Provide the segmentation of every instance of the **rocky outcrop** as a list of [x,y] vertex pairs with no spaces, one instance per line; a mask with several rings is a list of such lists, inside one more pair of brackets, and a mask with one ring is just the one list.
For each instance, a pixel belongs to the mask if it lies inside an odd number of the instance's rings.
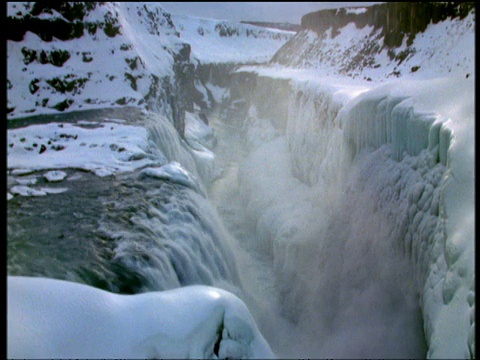
[[475,8],[475,2],[389,2],[365,8],[351,8],[329,9],[308,14],[302,17],[301,24],[302,29],[307,29],[312,30],[320,34],[326,31],[327,29],[332,28],[332,36],[335,36],[339,29],[352,22],[356,24],[357,28],[362,28],[368,25],[373,26],[375,30],[382,29],[382,33],[385,37],[384,44],[389,47],[397,47],[401,45],[404,36],[408,36],[409,41],[412,41],[416,34],[424,31],[430,23],[435,24],[448,18],[465,18],[471,10]]
[[449,76],[455,73],[463,77],[469,77],[474,71],[473,53],[474,49],[475,7],[474,2],[454,3],[398,3],[394,2],[365,7],[346,8],[325,10],[305,15],[302,19],[302,29],[273,56],[271,63],[298,68],[312,68],[321,69],[325,75],[346,75],[354,78],[360,77],[367,81],[403,76],[415,73],[417,79],[423,73],[435,73],[439,76]]
[[85,31],[94,34],[97,30],[104,31],[106,35],[114,37],[120,31],[117,23],[111,15],[107,13],[103,21],[91,21],[85,22],[84,18],[103,3],[94,2],[72,3],[62,2],[42,1],[40,2],[11,5],[15,12],[8,14],[6,21],[6,26],[9,30],[6,34],[7,40],[22,41],[26,32],[31,32],[38,35],[44,41],[50,41],[54,38],[61,40],[69,40],[79,38],[83,36]]
[[193,111],[193,77],[194,67],[190,60],[190,46],[181,40],[169,14],[159,6],[151,3],[119,3],[57,2],[44,1],[28,3],[10,3],[7,10],[7,58],[8,62],[7,81],[8,100],[7,111],[9,119],[39,113],[116,106],[139,106],[168,115],[178,132],[183,136],[185,111]]

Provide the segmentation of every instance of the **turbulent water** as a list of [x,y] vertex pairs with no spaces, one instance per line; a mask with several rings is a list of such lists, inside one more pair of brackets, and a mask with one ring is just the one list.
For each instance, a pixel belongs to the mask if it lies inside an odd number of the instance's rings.
[[[7,262],[9,275],[43,276],[81,282],[118,293],[135,293],[167,289],[194,284],[212,285],[232,291],[244,300],[254,315],[264,335],[278,356],[302,357],[351,356],[373,356],[423,357],[426,352],[418,301],[406,266],[383,240],[397,235],[389,233],[388,220],[373,209],[368,197],[347,190],[345,201],[335,202],[325,194],[309,194],[309,188],[290,175],[289,155],[285,139],[274,131],[255,134],[223,108],[211,110],[209,118],[217,136],[216,155],[217,178],[210,184],[203,184],[197,178],[196,186],[149,176],[140,171],[102,178],[78,169],[66,169],[68,180],[48,186],[70,189],[62,193],[39,197],[15,197],[9,201],[7,215],[8,251]],[[260,208],[270,195],[265,190],[265,198],[249,199],[250,187],[287,189],[278,212],[255,218],[248,210],[253,206]],[[41,122],[102,118],[105,114],[79,112],[76,116],[42,117]],[[260,229],[282,222],[282,234],[289,243],[274,244],[270,233]],[[114,114],[130,123],[138,123],[138,111],[132,110]],[[161,139],[162,125],[150,126],[154,138]],[[361,221],[369,222],[361,230],[350,225]],[[280,264],[275,256],[279,252],[288,258]],[[180,144],[178,149],[171,149],[174,157],[184,145]],[[27,174],[42,181],[40,173]]]
[[[152,176],[145,170],[105,177],[100,177],[79,169],[64,169],[67,174],[66,180],[59,183],[48,183],[49,187],[69,190],[58,194],[36,197],[15,197],[9,201],[7,218],[8,246],[8,272],[12,275],[43,276],[82,282],[119,293],[133,293],[156,290],[163,290],[193,284],[218,285],[224,283],[232,287],[238,285],[238,277],[229,243],[229,238],[208,199],[199,179],[191,184],[172,181],[172,179]],[[75,122],[79,119],[86,120],[101,120],[106,116],[96,112],[80,113],[77,120],[71,114],[59,117],[42,117],[41,121]],[[151,138],[159,140],[172,129],[169,124],[154,123],[150,125]],[[133,123],[139,123],[140,111],[126,110],[122,114],[117,110],[109,114]],[[185,145],[158,143],[159,147],[170,146],[169,155],[178,158]],[[15,177],[35,179],[40,187],[44,181],[43,171]],[[9,182],[17,181],[11,176]]]
[[333,194],[333,189],[316,190],[292,177],[291,158],[285,138],[280,132],[268,127],[265,120],[252,118],[240,123],[223,112],[210,115],[219,139],[217,159],[223,168],[222,177],[212,185],[212,199],[229,230],[238,241],[243,252],[238,258],[245,289],[249,296],[246,300],[268,341],[277,354],[284,357],[369,357],[373,356],[423,358],[426,352],[419,302],[409,264],[392,244],[401,243],[401,234],[395,233],[396,227],[391,218],[376,209],[369,190],[357,188],[372,169],[367,160],[357,167],[368,169],[358,173],[340,198]]

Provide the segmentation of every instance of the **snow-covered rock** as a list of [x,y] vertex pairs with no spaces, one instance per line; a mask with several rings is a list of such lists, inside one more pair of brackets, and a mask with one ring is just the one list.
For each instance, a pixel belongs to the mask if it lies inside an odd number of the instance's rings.
[[231,293],[219,289],[203,286],[194,286],[161,292],[153,292],[134,295],[118,295],[78,283],[42,278],[8,277],[8,327],[7,331],[8,345],[8,358],[221,358],[272,358],[273,354],[243,302]]
[[261,28],[252,25],[171,15],[158,4],[150,3],[68,3],[48,4],[29,2],[8,3],[7,10],[8,27],[15,30],[8,33],[7,44],[7,106],[9,119],[38,114],[116,106],[140,106],[166,115],[172,119],[179,133],[183,134],[184,110],[193,111],[194,83],[194,65],[228,62],[234,64],[268,61],[279,48],[292,36],[293,32]]
[[188,92],[188,87],[178,85],[184,81],[189,62],[189,45],[180,39],[169,14],[155,3],[62,3],[46,5],[42,3],[9,3],[7,7],[7,21],[14,31],[10,32],[7,41],[7,67],[8,119],[43,113],[55,113],[59,111],[130,105],[145,107],[169,115],[181,134],[183,133],[183,110],[191,107],[191,96]]
[[271,63],[298,68],[313,68],[322,74],[330,74],[380,81],[390,78],[404,77],[417,79],[441,76],[457,75],[465,78],[475,74],[474,52],[475,24],[474,3],[411,3],[385,3],[362,9],[367,11],[343,9],[325,10],[305,15],[302,19],[303,30],[299,32],[276,53]]
[[58,182],[64,180],[67,176],[67,174],[63,171],[50,171],[46,173],[45,172],[44,177],[45,179],[50,182]]

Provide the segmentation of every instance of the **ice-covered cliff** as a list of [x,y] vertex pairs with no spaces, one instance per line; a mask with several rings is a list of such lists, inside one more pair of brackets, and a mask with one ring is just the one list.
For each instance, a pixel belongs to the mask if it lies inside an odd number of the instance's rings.
[[294,32],[274,29],[269,29],[247,24],[234,23],[226,21],[191,17],[176,15],[172,15],[172,19],[183,40],[190,44],[192,50],[191,59],[195,66],[194,77],[194,84],[195,88],[194,97],[195,103],[204,108],[213,106],[229,98],[230,74],[234,68],[240,65],[265,63],[269,61],[272,57],[287,41],[293,37]]
[[[351,306],[361,312],[362,299],[376,298],[368,281],[378,282],[380,287],[395,283],[397,287],[407,286],[420,304],[429,357],[468,357],[475,352],[474,321],[474,158],[474,81],[470,79],[438,79],[427,81],[399,81],[371,87],[328,79],[295,75],[273,69],[256,69],[257,76],[239,71],[237,84],[247,81],[243,95],[250,107],[245,124],[250,146],[255,149],[240,175],[242,198],[248,214],[273,261],[279,280],[278,285],[284,292],[283,300],[286,311],[307,329],[313,324],[334,322],[334,326],[349,328],[349,321],[358,320],[355,315],[340,315]],[[349,357],[362,353],[358,347],[332,347],[334,356]],[[370,330],[351,328],[352,336],[383,336],[374,330],[376,323]],[[380,303],[376,313],[386,320],[392,313]],[[324,339],[336,338],[344,332],[338,328],[330,334],[325,329]],[[267,109],[285,109],[283,120]],[[402,270],[393,264],[404,259],[409,264]],[[380,346],[375,354],[388,355]],[[297,180],[289,180],[289,173]],[[312,350],[313,354],[325,348]]]

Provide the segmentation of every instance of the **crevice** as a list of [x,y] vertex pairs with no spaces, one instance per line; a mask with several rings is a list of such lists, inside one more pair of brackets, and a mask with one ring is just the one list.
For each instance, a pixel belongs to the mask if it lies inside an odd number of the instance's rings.
[[224,326],[224,319],[222,319],[222,321],[218,329],[217,330],[217,339],[214,345],[213,353],[217,356],[217,358],[219,357],[220,343],[222,339],[222,337]]

